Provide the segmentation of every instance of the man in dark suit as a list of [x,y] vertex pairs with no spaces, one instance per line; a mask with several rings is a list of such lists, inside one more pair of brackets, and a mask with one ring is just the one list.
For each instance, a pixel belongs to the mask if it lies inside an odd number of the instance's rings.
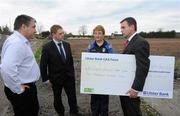
[[70,106],[70,115],[73,116],[80,116],[82,115],[78,110],[76,95],[75,82],[75,76],[74,71],[73,60],[71,52],[70,44],[64,41],[64,33],[63,28],[59,25],[53,25],[51,28],[51,32],[52,40],[43,46],[41,60],[40,64],[41,74],[43,82],[48,83],[52,86],[53,91],[54,95],[54,105],[55,109],[59,115],[60,116],[64,116],[65,109],[64,108],[61,97],[62,89],[64,88],[66,94],[67,94],[69,106]]
[[140,107],[140,97],[137,96],[139,92],[143,90],[143,87],[149,70],[150,62],[149,58],[150,50],[149,43],[139,35],[136,33],[137,29],[137,24],[135,19],[131,17],[127,17],[120,22],[121,24],[121,31],[124,37],[127,38],[126,45],[125,50],[124,48],[123,54],[133,54],[135,55],[136,63],[136,68],[135,77],[131,87],[128,92],[127,91],[128,96],[120,96],[121,105],[123,110],[124,116],[140,116],[142,115]]

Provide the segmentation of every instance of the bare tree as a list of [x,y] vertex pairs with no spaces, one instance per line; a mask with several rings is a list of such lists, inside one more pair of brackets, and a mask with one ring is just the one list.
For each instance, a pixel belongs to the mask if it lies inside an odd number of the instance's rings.
[[10,35],[12,32],[11,33],[10,28],[6,25],[1,27],[0,28],[0,32],[1,34]]
[[87,26],[85,25],[81,25],[83,26],[80,26],[78,31],[79,35],[83,35],[83,37],[86,33],[87,35]]
[[42,33],[40,32],[42,32],[44,27],[41,23],[37,23],[37,26],[36,30],[37,28],[37,33],[40,34]]

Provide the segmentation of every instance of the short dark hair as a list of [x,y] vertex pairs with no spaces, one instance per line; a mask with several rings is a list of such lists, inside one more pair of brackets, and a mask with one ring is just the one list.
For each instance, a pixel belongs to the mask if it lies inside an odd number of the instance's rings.
[[59,25],[53,25],[50,29],[51,36],[53,33],[56,33],[58,29],[64,29]]
[[22,15],[17,16],[14,23],[14,30],[16,30],[20,29],[23,24],[27,26],[29,26],[30,23],[33,19],[36,23],[36,21],[33,17],[26,15],[22,14]]
[[124,19],[119,23],[123,23],[125,20],[127,22],[129,26],[134,25],[135,29],[136,32],[137,30],[137,23],[135,19],[136,18],[130,17],[128,17]]

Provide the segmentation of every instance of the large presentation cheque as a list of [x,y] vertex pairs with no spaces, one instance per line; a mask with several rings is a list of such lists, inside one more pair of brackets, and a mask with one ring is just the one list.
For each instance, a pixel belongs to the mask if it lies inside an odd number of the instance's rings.
[[[127,96],[126,92],[130,89],[132,84],[134,80],[136,66],[135,57],[134,55],[116,54],[93,53],[82,53],[81,62],[81,79],[80,92],[86,94],[97,94],[118,95],[122,95]],[[172,98],[173,96],[173,89],[174,73],[174,69],[175,57],[169,56],[150,56],[150,67],[143,91],[138,94],[140,96],[145,97],[166,98]]]

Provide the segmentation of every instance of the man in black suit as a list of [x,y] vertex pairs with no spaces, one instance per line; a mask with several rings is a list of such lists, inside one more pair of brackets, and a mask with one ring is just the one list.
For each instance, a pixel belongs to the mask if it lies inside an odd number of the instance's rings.
[[51,30],[51,32],[52,40],[43,46],[41,60],[40,64],[41,74],[43,82],[48,83],[52,86],[53,91],[54,95],[54,105],[55,109],[59,115],[60,116],[64,116],[65,109],[64,108],[61,97],[62,89],[64,88],[66,94],[67,94],[69,106],[70,106],[70,115],[73,116],[80,116],[82,115],[78,110],[76,95],[75,82],[75,78],[73,62],[73,58],[71,52],[70,44],[64,41],[64,33],[63,28],[59,25],[53,25],[50,30]]
[[140,116],[142,115],[140,107],[140,97],[137,96],[139,92],[143,90],[143,87],[149,70],[150,62],[149,58],[150,50],[149,43],[139,35],[136,33],[137,29],[137,24],[135,19],[131,17],[127,17],[120,22],[121,24],[121,31],[124,37],[127,38],[126,47],[123,52],[123,54],[133,54],[135,55],[136,63],[136,68],[135,77],[132,85],[128,92],[127,91],[128,96],[120,96],[121,105],[123,110],[124,116]]

